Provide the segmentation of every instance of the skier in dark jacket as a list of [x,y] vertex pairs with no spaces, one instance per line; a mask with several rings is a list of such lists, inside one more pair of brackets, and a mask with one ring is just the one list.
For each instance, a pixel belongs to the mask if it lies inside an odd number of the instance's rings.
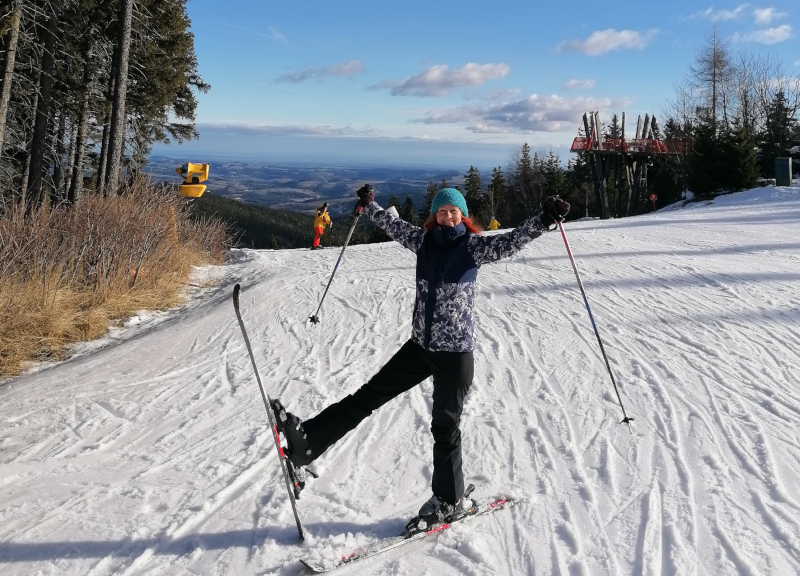
[[473,504],[466,496],[462,466],[460,422],[464,401],[473,379],[474,367],[473,350],[475,282],[479,266],[512,255],[566,215],[570,205],[556,196],[544,201],[542,213],[527,220],[510,232],[489,237],[483,236],[470,219],[464,196],[456,189],[444,188],[433,199],[429,220],[420,228],[390,216],[375,202],[372,187],[366,184],[358,192],[364,212],[392,238],[416,254],[416,296],[412,324],[412,336],[374,377],[354,393],[327,407],[313,418],[303,421],[284,410],[279,401],[273,401],[273,410],[287,440],[289,451],[288,457],[295,469],[300,470],[322,454],[379,407],[428,378],[433,376],[433,405],[431,430],[434,438],[433,459],[432,496],[421,508],[418,516],[409,523],[408,530],[419,529],[446,521]]

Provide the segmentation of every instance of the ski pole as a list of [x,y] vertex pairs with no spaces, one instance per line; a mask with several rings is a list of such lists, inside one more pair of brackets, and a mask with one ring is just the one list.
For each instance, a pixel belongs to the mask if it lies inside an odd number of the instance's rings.
[[618,400],[623,413],[623,420],[619,423],[624,423],[628,425],[629,431],[632,433],[630,422],[635,419],[632,417],[628,417],[625,410],[612,372],[608,358],[605,352],[603,344],[590,308],[588,300],[582,283],[578,271],[575,261],[568,243],[567,238],[562,225],[560,221],[557,221],[558,226],[561,233],[581,292],[602,354]]
[[298,514],[295,500],[292,496],[292,485],[286,463],[284,460],[284,453],[280,443],[279,435],[276,422],[270,406],[270,399],[262,383],[250,342],[241,314],[239,304],[240,285],[238,283],[234,286],[233,297],[233,301],[236,314],[254,370],[256,378],[272,429],[276,446],[281,463],[282,472],[283,472],[287,489],[290,495],[290,500],[300,539],[304,541],[304,534],[300,519]]
[[341,251],[331,275],[316,312],[308,318],[313,323],[319,323],[319,319],[318,315],[324,300],[345,250],[350,240],[362,211],[363,207],[358,202],[354,208],[353,213],[353,221]]

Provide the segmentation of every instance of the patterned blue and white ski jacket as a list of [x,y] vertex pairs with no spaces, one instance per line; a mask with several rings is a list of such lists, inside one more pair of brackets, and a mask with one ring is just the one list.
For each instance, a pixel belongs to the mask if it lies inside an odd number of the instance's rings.
[[416,297],[413,317],[412,340],[428,351],[470,352],[474,347],[474,318],[475,283],[478,268],[482,265],[514,254],[530,241],[540,236],[544,230],[539,216],[528,219],[515,229],[502,235],[486,236],[469,233],[463,223],[454,228],[436,226],[429,232],[390,215],[373,201],[363,211],[393,239],[417,255],[416,276]]

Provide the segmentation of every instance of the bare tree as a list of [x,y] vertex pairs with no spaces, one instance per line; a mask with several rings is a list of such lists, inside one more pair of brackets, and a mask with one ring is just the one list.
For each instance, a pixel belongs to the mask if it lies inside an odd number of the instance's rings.
[[718,37],[716,26],[715,25],[695,59],[695,63],[690,69],[690,78],[694,88],[698,89],[704,101],[704,105],[710,110],[711,117],[722,122],[727,127],[729,118],[728,109],[730,105],[730,90],[733,72],[732,60],[729,45]]
[[757,73],[761,60],[746,53],[739,56],[734,69],[732,81],[732,87],[735,100],[735,117],[740,119],[743,127],[750,136],[754,135],[759,127],[760,115],[758,103]]
[[762,126],[770,106],[781,92],[785,100],[785,104],[791,116],[796,117],[800,108],[800,76],[790,77],[786,73],[783,63],[775,57],[766,57],[758,60],[755,70],[755,89],[757,96],[760,119]]
[[6,119],[11,92],[12,82],[16,56],[17,45],[19,37],[19,30],[23,4],[22,0],[14,0],[13,9],[10,15],[9,22],[8,31],[6,35],[6,44],[4,61],[4,65],[2,73],[2,87],[0,90],[0,153],[2,151]]

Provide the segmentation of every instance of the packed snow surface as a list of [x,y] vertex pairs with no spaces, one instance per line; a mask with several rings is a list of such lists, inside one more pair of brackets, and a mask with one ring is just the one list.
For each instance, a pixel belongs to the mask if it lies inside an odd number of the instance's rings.
[[[521,504],[339,571],[343,574],[410,575],[721,575],[774,576],[800,573],[800,188],[771,187],[674,208],[635,218],[569,223],[565,228],[632,427],[626,426],[560,234],[549,232],[512,258],[482,268],[478,277],[476,372],[462,422],[466,476],[479,497],[514,495]],[[313,464],[320,478],[310,482],[297,506],[308,537],[299,543],[263,404],[231,303],[232,285],[242,283],[242,308],[266,391],[304,419],[356,389],[380,368],[409,336],[414,292],[414,255],[395,243],[348,247],[315,326],[306,320],[315,310],[340,250],[235,251],[236,261],[215,270],[222,277],[213,288],[191,288],[189,304],[165,315],[144,315],[66,362],[46,366],[0,385],[0,573],[5,574],[204,574],[303,574],[298,558],[331,559],[358,546],[400,532],[407,518],[429,495],[432,446],[429,424],[431,385],[429,381],[383,407]]]

